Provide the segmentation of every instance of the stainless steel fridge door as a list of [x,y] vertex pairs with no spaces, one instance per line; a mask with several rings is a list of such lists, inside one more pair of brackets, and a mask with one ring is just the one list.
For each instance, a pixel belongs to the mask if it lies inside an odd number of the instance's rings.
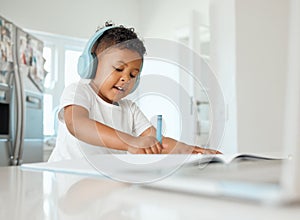
[[19,101],[17,88],[15,76],[14,72],[10,73],[12,81],[8,84],[0,83],[0,144],[0,166],[16,165],[18,164],[18,160],[16,156],[18,151],[20,148],[20,143],[22,142],[19,137],[20,135],[20,131],[22,122],[20,113],[19,113],[21,109]]
[[23,150],[22,155],[22,159],[21,163],[36,162],[43,162],[43,93],[37,93],[29,91],[25,91],[25,99],[26,103],[25,116],[25,130]]
[[9,119],[11,114],[10,111],[10,88],[8,84],[0,83],[0,166],[6,166],[10,164],[10,156],[12,153],[12,148],[10,140],[10,121]]
[[28,91],[25,91],[26,103],[26,113],[25,134],[25,138],[36,139],[42,139],[43,137],[43,94],[41,93],[36,93]]
[[0,166],[4,166],[11,165],[13,160],[13,149],[15,146],[15,142],[17,130],[17,118],[15,108],[17,105],[17,101],[15,87],[15,79],[14,75],[15,63],[14,64],[15,58],[15,26],[10,22],[0,16],[0,45],[1,49],[0,56]]
[[0,139],[0,166],[9,166],[10,164],[10,159],[8,155],[9,155],[9,148],[11,147],[10,145],[10,141],[9,143],[8,139],[2,139],[4,138]]
[[29,162],[42,161],[43,157],[43,81],[45,73],[43,66],[45,61],[42,56],[43,52],[43,43],[37,39],[0,16],[0,44],[1,48],[0,55],[0,85],[1,83],[0,93],[0,165],[19,165],[23,162]]
[[16,49],[18,68],[18,73],[20,77],[21,95],[21,107],[24,103],[24,114],[22,126],[20,137],[22,137],[23,143],[20,144],[21,147],[18,153],[19,164],[30,162],[39,162],[43,161],[43,88],[44,70],[43,47],[43,43],[31,35],[21,29],[17,28],[16,40],[17,50]]
[[21,99],[24,103],[23,131],[21,135],[23,142],[18,152],[19,164],[30,162],[39,162],[43,161],[43,104],[42,81],[40,78],[41,72],[44,62],[42,58],[43,43],[39,41],[23,30],[18,28],[16,32],[17,57],[18,67],[18,73],[20,77],[22,95]]

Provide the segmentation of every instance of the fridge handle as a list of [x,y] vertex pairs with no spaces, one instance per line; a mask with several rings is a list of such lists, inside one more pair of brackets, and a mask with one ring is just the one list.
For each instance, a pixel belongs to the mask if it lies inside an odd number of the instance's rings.
[[[17,104],[16,108],[17,112],[16,134],[15,139],[15,144],[13,150],[13,155],[11,159],[12,161],[12,165],[20,165],[22,162],[22,158],[24,142],[24,138],[25,118],[25,101],[24,94],[25,94],[22,77],[22,73],[20,71],[19,64],[18,53],[15,49],[14,58],[15,62],[14,71],[15,87]],[[15,37],[16,35],[15,42],[16,40],[15,45],[18,45],[17,39],[19,38],[18,33],[18,29],[16,29],[15,32]]]
[[15,66],[14,77],[14,84],[16,103],[16,132],[14,137],[14,141],[13,152],[10,159],[11,159],[11,164],[14,165],[18,165],[18,158],[20,146],[20,143],[21,121],[22,114],[21,113],[22,109],[21,104],[20,85],[20,77],[18,73],[18,68],[16,64]]
[[19,145],[18,158],[17,165],[21,165],[22,163],[23,151],[24,145],[24,141],[25,117],[25,108],[26,104],[25,95],[25,91],[21,73],[19,71],[20,77],[19,75],[20,83],[20,100],[21,112],[20,129],[20,141]]

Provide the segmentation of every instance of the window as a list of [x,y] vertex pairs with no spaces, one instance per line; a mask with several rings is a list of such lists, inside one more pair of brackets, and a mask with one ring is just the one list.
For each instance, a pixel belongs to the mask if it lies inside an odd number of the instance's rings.
[[55,134],[54,123],[54,116],[52,112],[53,108],[53,96],[49,94],[45,93],[43,97],[44,97],[44,106],[43,111],[44,115],[43,122],[44,132],[44,136],[52,136]]
[[66,50],[65,51],[65,86],[67,86],[72,83],[75,82],[77,82],[80,78],[80,77],[77,73],[77,65],[73,65],[76,64],[77,64],[79,56],[81,55],[81,51],[68,49]]
[[44,43],[43,55],[46,60],[44,67],[48,73],[44,81],[44,85],[45,89],[44,94],[44,136],[55,136],[57,133],[57,111],[59,104],[61,94],[65,86],[75,81],[79,81],[79,77],[77,73],[77,62],[80,55],[87,41],[84,39],[75,38],[63,36],[29,30],[26,30],[30,33],[34,35],[39,39],[43,41]]
[[45,45],[43,49],[43,56],[45,59],[44,69],[47,71],[47,74],[44,81],[44,87],[47,88],[53,88],[54,84],[54,83],[57,79],[57,76],[55,75],[54,66],[55,55],[54,50],[54,46],[47,46]]
[[[44,134],[46,136],[52,136],[55,134],[54,127],[54,118],[52,113],[53,105],[53,99],[52,95],[45,93],[44,94],[44,100],[43,104],[44,116],[43,120]],[[44,83],[45,88],[50,88],[54,86],[53,83],[53,74],[54,70],[53,66],[54,56],[53,48],[46,45],[43,49],[43,57],[44,57],[46,61],[45,62],[44,67],[48,74],[47,74],[45,78]]]

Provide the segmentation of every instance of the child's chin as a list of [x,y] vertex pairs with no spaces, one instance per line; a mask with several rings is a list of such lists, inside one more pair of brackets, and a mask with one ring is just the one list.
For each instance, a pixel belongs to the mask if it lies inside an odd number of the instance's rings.
[[112,103],[115,103],[120,101],[123,97],[116,97],[112,99]]
[[127,96],[124,94],[120,94],[116,96],[114,96],[112,100],[115,102],[117,102],[124,98],[125,97]]

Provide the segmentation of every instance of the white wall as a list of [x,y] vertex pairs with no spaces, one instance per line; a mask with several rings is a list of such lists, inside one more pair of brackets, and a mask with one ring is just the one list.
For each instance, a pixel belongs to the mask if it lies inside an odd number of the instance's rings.
[[140,0],[108,0],[85,0],[81,1],[73,0],[4,0],[0,0],[0,14],[20,27],[35,30],[81,38],[89,38],[95,31],[98,26],[102,26],[106,20],[112,20],[117,24],[123,24],[127,26],[132,26],[139,30],[140,6]]
[[0,0],[0,14],[17,25],[23,28],[82,38],[88,38],[98,25],[102,25],[107,20],[112,20],[116,23],[135,27],[138,31],[142,33],[144,37],[160,37],[174,39],[174,30],[183,26],[189,26],[190,12],[195,9],[203,14],[202,20],[205,24],[209,24],[208,17],[208,12],[209,0],[188,0],[184,1],[180,0],[114,0],[107,1],[103,0],[87,0],[83,1],[65,0],[53,0],[49,1],[43,0],[29,0],[25,1],[19,0]]
[[189,27],[191,18],[191,13],[193,9],[201,13],[201,20],[202,24],[209,25],[209,15],[208,17],[209,9],[209,0],[141,0],[141,20],[140,27],[142,31],[142,35],[145,37],[152,37],[168,39],[175,39],[175,34],[176,30],[185,27]]
[[282,140],[283,112],[285,88],[287,47],[287,31],[288,9],[288,1],[284,0],[227,0],[226,2],[222,0],[211,0],[211,11],[212,59],[212,63],[222,83],[228,105],[228,115],[227,128],[223,144],[232,149],[232,150],[257,152],[278,151],[282,150]]
[[283,0],[240,0],[236,2],[236,60],[237,112],[238,144],[239,150],[252,151],[258,152],[265,151],[280,151],[282,148],[282,142],[283,112],[285,89],[285,82],[287,66],[288,14],[288,5],[289,1]]

